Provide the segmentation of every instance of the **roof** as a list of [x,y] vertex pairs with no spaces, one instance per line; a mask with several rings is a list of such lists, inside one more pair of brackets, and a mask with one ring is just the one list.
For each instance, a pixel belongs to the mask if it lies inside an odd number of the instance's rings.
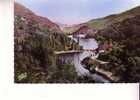
[[86,34],[95,32],[95,30],[87,26],[83,26],[81,27],[76,31],[73,33],[71,34],[75,35],[82,34]]

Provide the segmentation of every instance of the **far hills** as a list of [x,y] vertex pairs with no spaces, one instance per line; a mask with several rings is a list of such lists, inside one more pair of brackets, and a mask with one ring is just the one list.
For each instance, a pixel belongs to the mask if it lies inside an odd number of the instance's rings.
[[127,35],[128,33],[128,35],[132,33],[133,31],[133,34],[137,34],[138,35],[140,31],[140,6],[137,7],[122,13],[118,14],[110,15],[106,17],[97,19],[94,19],[84,23],[77,25],[75,25],[71,27],[67,27],[63,28],[63,30],[65,33],[69,33],[69,34],[74,32],[78,30],[79,28],[80,30],[80,27],[84,26],[88,26],[90,28],[94,29],[98,31],[98,33],[101,33],[105,35],[110,35],[108,34],[112,35],[115,34],[115,35],[117,34],[118,35],[123,33]]

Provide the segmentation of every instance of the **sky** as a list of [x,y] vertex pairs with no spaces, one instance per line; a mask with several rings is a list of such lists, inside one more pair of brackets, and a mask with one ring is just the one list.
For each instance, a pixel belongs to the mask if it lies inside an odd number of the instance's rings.
[[69,25],[82,23],[90,20],[93,19],[99,18],[110,15],[111,14],[116,14],[122,12],[140,5],[140,0],[16,0],[16,2],[18,2],[22,4],[33,11],[35,13],[41,16],[47,17],[48,18],[54,22],[61,23],[61,24],[65,24]]

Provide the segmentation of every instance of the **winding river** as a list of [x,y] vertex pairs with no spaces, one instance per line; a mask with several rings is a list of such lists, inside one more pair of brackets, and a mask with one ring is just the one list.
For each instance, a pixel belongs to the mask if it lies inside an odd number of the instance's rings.
[[[89,70],[85,69],[83,65],[81,63],[82,60],[87,57],[92,57],[92,59],[97,58],[99,54],[96,55],[94,52],[89,51],[83,51],[83,52],[76,54],[74,54],[74,64],[76,71],[77,72],[79,76],[87,76],[93,78],[94,81],[95,79],[95,82],[104,83],[109,83],[110,81],[102,76],[102,75],[96,73],[94,74],[90,73]],[[82,38],[79,38],[79,45],[83,47],[84,50],[87,49],[85,50],[89,49],[87,50],[91,49],[95,49],[98,48],[98,44],[96,40],[94,38],[86,39]],[[75,39],[77,38],[71,38],[77,42],[78,40]]]

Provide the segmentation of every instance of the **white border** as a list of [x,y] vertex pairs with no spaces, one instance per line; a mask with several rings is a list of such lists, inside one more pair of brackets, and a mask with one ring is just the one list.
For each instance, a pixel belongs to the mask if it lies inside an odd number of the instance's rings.
[[52,84],[44,85],[39,84],[37,85],[26,85],[20,84],[22,85],[15,84],[13,79],[14,73],[13,74],[14,68],[13,70],[14,63],[13,65],[14,57],[14,52],[13,45],[14,45],[13,38],[14,40],[13,33],[14,35],[13,27],[14,29],[13,22],[13,1],[11,0],[0,0],[0,68],[0,99],[3,100],[77,100],[126,100],[139,100],[139,84],[90,84],[76,84],[70,85],[62,84],[58,84],[50,85]]

